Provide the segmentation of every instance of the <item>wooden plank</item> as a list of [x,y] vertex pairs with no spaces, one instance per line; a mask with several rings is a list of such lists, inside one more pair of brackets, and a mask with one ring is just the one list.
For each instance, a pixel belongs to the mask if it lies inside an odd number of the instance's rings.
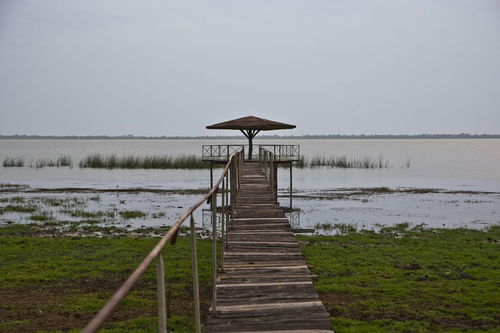
[[275,245],[284,246],[289,245],[298,246],[297,242],[273,242],[255,241],[228,241],[228,244],[247,244],[266,245]]
[[284,217],[246,217],[244,218],[235,218],[232,220],[236,222],[241,221],[245,221],[262,220],[280,220],[284,221],[284,220],[288,221],[288,218]]
[[335,332],[331,330],[311,329],[300,329],[298,330],[281,330],[275,331],[277,330],[269,331],[254,331],[234,332],[228,332],[231,333],[279,333],[284,333],[288,332],[295,333],[333,333]]
[[255,266],[250,267],[247,265],[240,265],[242,266],[233,265],[233,267],[231,267],[225,268],[225,271],[236,270],[251,270],[260,269],[281,270],[308,269],[308,265],[293,265],[273,266],[265,265],[257,267]]
[[222,306],[217,306],[217,312],[239,312],[243,311],[266,310],[275,310],[286,309],[295,308],[293,309],[302,308],[317,307],[321,307],[324,305],[319,301],[296,302],[284,303],[273,303],[249,305],[244,305]]
[[226,251],[225,253],[228,257],[237,256],[297,256],[303,255],[299,252],[301,251],[293,252],[232,252]]
[[256,274],[252,275],[248,274],[242,275],[227,275],[221,276],[220,275],[219,280],[224,280],[224,281],[236,279],[247,279],[245,280],[254,279],[309,279],[314,279],[318,277],[317,275],[309,274],[291,274],[287,275],[281,274],[274,274],[268,273],[270,274]]
[[271,286],[275,286],[306,285],[312,285],[312,281],[299,281],[295,282],[286,282],[264,283],[250,283],[228,284],[217,284],[216,287],[219,288],[231,288],[252,287],[258,287]]

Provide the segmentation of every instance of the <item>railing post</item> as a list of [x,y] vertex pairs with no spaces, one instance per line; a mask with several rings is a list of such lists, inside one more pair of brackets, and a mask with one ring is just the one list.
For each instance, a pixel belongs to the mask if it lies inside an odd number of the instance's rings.
[[292,204],[293,192],[292,173],[292,169],[293,165],[291,164],[294,163],[290,161],[289,164],[289,194],[290,196],[289,201],[290,205],[290,209],[292,209]]
[[167,333],[166,318],[166,309],[165,278],[165,274],[164,263],[163,259],[162,252],[160,252],[157,257],[157,288],[158,310],[158,323],[159,321],[158,330],[159,333]]
[[224,271],[224,260],[225,230],[225,180],[223,177],[222,183],[221,202],[221,271]]
[[216,200],[217,196],[216,190],[212,195],[211,201],[212,205],[212,288],[212,310],[214,314],[216,312],[217,296],[216,292],[217,270],[217,233],[216,235],[217,229],[217,214],[216,210],[217,206]]
[[271,188],[271,190],[274,194],[274,156],[271,152],[270,154],[270,168],[269,166],[270,175],[269,184]]
[[192,262],[193,289],[194,306],[195,318],[195,323],[196,333],[201,333],[200,303],[199,292],[198,270],[197,249],[197,243],[195,228],[195,222],[192,212],[191,214],[190,220],[191,236]]
[[241,187],[241,177],[242,169],[244,161],[244,150],[242,154],[241,155],[240,153],[238,167],[238,178],[237,176],[238,182],[238,189],[242,188]]
[[239,155],[235,155],[235,158],[233,162],[234,166],[234,177],[235,191],[238,182],[237,177],[238,177],[237,172],[239,161]]
[[[226,173],[226,177],[225,186],[226,184],[225,193],[225,200],[227,206],[229,203],[229,192],[228,194],[229,186],[229,178],[228,173]],[[227,209],[226,212],[226,233],[227,233],[229,222],[229,209]],[[226,243],[223,245],[227,247],[227,236],[226,238]]]
[[230,192],[231,210],[231,214],[233,214],[233,209],[235,197],[234,199],[234,193],[235,189],[234,184],[234,155],[233,158],[231,162],[230,171]]
[[273,168],[273,182],[272,186],[274,187],[275,201],[278,202],[278,174],[277,176],[278,170],[278,163],[275,161]]
[[264,166],[263,170],[265,174],[266,180],[267,178],[267,151],[263,151],[264,161],[263,166]]
[[259,166],[262,170],[262,148],[263,147],[259,146]]

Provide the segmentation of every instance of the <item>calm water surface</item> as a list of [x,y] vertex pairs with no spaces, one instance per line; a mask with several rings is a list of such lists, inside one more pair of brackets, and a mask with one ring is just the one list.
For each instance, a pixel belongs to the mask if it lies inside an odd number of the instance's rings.
[[[324,168],[296,170],[294,174],[294,187],[298,189],[327,189],[343,187],[372,187],[376,186],[441,188],[455,190],[459,189],[500,192],[500,139],[456,139],[370,140],[353,140],[311,139],[309,140],[256,140],[257,143],[297,144],[301,146],[301,152],[306,158],[317,154],[326,155],[347,155],[361,157],[370,156],[376,158],[382,156],[390,161],[390,168],[369,170],[359,169],[330,169]],[[103,170],[71,168],[45,168],[41,169],[21,168],[0,168],[0,183],[22,183],[37,187],[143,187],[166,188],[199,188],[208,186],[208,170]],[[131,154],[146,155],[167,154],[171,155],[188,154],[201,155],[201,145],[206,144],[243,144],[245,140],[197,140],[0,140],[0,161],[7,157],[20,157],[28,161],[43,158],[55,159],[61,155],[70,155],[76,164],[85,155],[96,153],[105,154]],[[280,187],[288,187],[288,172],[280,172]],[[406,168],[406,161],[410,161],[410,167]]]

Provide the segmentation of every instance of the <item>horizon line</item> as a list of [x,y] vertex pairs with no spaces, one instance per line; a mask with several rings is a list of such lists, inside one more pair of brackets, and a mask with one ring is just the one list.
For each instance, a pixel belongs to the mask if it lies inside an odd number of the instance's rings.
[[[451,133],[445,134],[441,133],[435,134],[424,133],[420,134],[315,134],[293,135],[285,135],[269,134],[261,135],[255,139],[273,138],[280,139],[300,138],[304,139],[325,138],[500,138],[500,134],[492,134],[484,133],[480,134],[462,133]],[[121,135],[49,135],[27,134],[22,134],[4,135],[0,134],[0,139],[94,139],[180,139],[238,139],[244,137],[237,135],[204,135],[192,136],[188,135],[182,136],[169,136],[165,135],[155,136],[135,135],[131,134]]]

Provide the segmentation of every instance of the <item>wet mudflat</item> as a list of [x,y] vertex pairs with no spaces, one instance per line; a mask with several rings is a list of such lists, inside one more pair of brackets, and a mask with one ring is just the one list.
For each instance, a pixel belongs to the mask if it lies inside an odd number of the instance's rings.
[[[316,230],[316,234],[334,234],[348,228],[359,230],[365,229],[372,230],[379,230],[384,227],[389,227],[403,223],[430,228],[463,228],[480,229],[500,224],[500,193],[492,192],[466,191],[453,191],[441,189],[417,188],[398,188],[377,187],[373,188],[345,188],[326,190],[297,191],[293,203],[294,207],[300,209],[295,223],[302,228],[312,228]],[[288,206],[288,200],[283,197],[279,200],[283,206]]]
[[[42,230],[48,235],[66,235],[77,236],[88,235],[99,236],[104,234],[113,235],[125,235],[131,232],[159,236],[194,202],[204,193],[207,189],[154,189],[142,188],[122,189],[64,188],[38,189],[25,186],[4,185],[0,190],[0,227],[24,229],[26,235],[30,233],[41,234]],[[439,189],[397,188],[377,187],[379,188],[345,188],[326,190],[304,190],[295,192],[293,204],[297,210],[289,215],[291,224],[297,228],[315,229],[314,234],[331,235],[348,229],[361,230],[377,230],[403,223],[429,228],[465,228],[480,229],[500,223],[500,192],[454,191]],[[195,220],[200,231],[210,229],[210,216],[208,204],[205,210],[196,211]],[[281,206],[288,206],[288,198],[280,197]]]

